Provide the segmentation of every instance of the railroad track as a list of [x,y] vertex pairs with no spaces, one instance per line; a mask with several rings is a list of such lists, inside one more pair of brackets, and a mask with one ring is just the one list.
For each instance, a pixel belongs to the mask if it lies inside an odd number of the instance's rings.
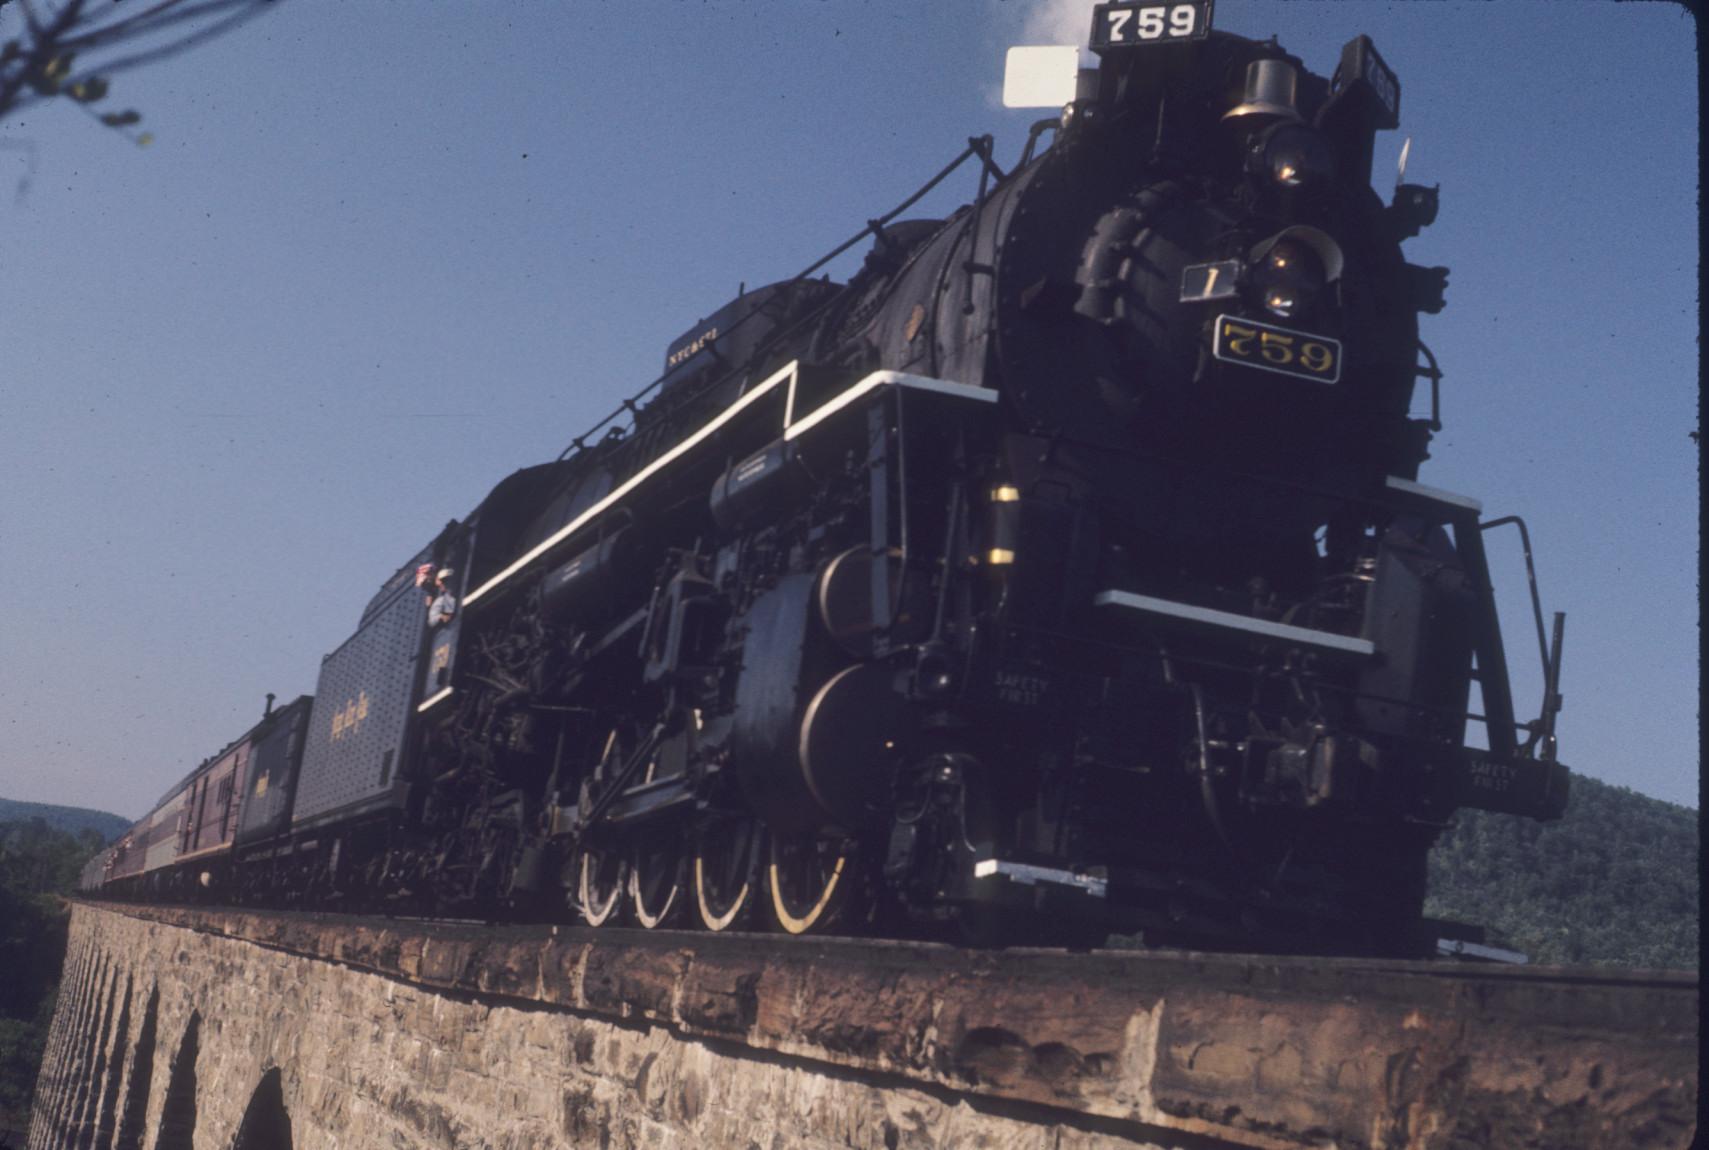
[[417,931],[449,941],[478,940],[506,945],[594,946],[651,951],[687,951],[762,961],[775,954],[850,962],[964,962],[977,967],[1079,964],[1110,970],[1129,965],[1140,971],[1148,965],[1186,963],[1205,968],[1341,971],[1363,977],[1421,978],[1468,984],[1627,987],[1659,990],[1674,994],[1696,994],[1699,973],[1685,970],[1491,963],[1446,957],[1419,960],[1259,954],[1145,946],[1092,948],[1042,947],[968,948],[934,940],[873,938],[824,934],[800,936],[768,931],[706,931],[513,922],[489,919],[410,915],[353,914],[322,910],[179,906],[106,901],[81,897],[74,900],[134,917],[147,918],[256,942],[254,927],[226,929],[221,920],[244,924],[269,920],[315,928],[317,932],[345,927],[354,933]]

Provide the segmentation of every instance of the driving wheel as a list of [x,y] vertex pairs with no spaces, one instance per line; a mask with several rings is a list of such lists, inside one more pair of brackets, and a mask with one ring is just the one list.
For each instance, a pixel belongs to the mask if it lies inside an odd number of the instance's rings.
[[699,921],[705,929],[716,932],[740,928],[750,917],[756,900],[758,859],[763,833],[756,820],[736,817],[717,819],[702,829],[693,862],[694,895]]
[[856,883],[852,856],[839,844],[809,839],[786,840],[773,836],[770,845],[767,878],[775,921],[785,932],[797,935],[823,931],[848,913],[851,892]]

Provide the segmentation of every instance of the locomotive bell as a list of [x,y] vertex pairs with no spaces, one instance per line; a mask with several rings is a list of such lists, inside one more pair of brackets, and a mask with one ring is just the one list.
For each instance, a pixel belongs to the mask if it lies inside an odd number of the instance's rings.
[[1297,74],[1292,65],[1284,60],[1271,58],[1252,61],[1247,68],[1242,103],[1223,115],[1223,121],[1249,116],[1275,116],[1296,120],[1300,119],[1296,106]]

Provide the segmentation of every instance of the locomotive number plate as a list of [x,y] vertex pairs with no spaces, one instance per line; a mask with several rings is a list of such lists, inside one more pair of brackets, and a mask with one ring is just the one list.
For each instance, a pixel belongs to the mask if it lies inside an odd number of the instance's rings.
[[1342,344],[1330,337],[1280,327],[1250,319],[1225,315],[1216,317],[1212,350],[1215,358],[1256,368],[1329,384],[1337,383],[1341,374]]
[[1095,6],[1090,46],[1095,51],[1110,48],[1206,39],[1211,27],[1212,0],[1184,0],[1176,3],[1106,3]]

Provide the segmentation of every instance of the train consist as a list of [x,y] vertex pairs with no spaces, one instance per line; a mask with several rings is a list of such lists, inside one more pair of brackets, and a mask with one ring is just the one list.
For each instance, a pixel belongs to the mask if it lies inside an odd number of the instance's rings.
[[[367,604],[354,634],[323,661],[316,695],[283,706],[193,773],[85,875],[85,885],[123,896],[576,917],[588,924],[903,933],[1082,943],[1118,929],[1168,943],[1337,953],[1411,953],[1418,949],[1426,851],[1459,806],[1558,818],[1568,779],[1554,752],[1561,623],[1543,647],[1548,692],[1538,721],[1516,723],[1476,502],[1417,481],[1436,422],[1437,370],[1418,338],[1418,315],[1441,309],[1447,270],[1409,265],[1400,246],[1436,216],[1436,189],[1400,183],[1386,204],[1371,187],[1374,135],[1398,125],[1400,84],[1367,38],[1354,39],[1326,79],[1275,45],[1211,31],[1209,2],[1097,5],[1092,42],[1101,62],[1007,172],[976,139],[979,193],[947,220],[874,220],[864,266],[844,284],[807,275],[742,294],[669,345],[663,377],[557,460],[517,471],[410,557]],[[1429,380],[1429,416],[1411,415],[1418,380]]]

